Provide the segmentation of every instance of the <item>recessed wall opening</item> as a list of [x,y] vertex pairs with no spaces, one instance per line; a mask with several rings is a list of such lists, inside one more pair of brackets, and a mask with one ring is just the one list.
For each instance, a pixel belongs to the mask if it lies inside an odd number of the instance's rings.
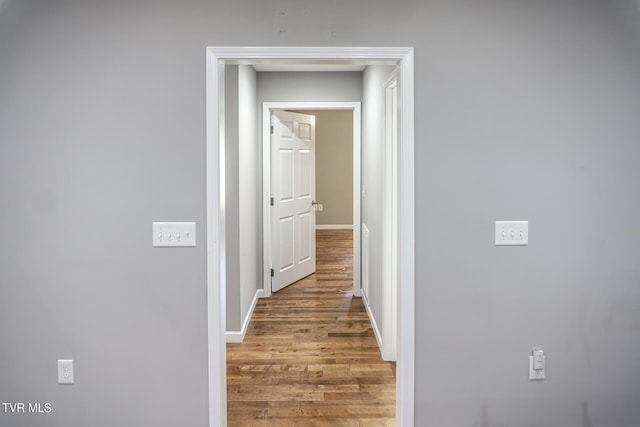
[[398,308],[396,412],[397,425],[408,426],[413,424],[414,354],[414,224],[413,113],[413,48],[269,48],[207,47],[207,283],[210,412],[210,423],[211,427],[226,425],[226,351],[225,327],[226,323],[225,264],[226,249],[225,232],[226,217],[225,198],[225,128],[224,65],[243,64],[268,67],[345,67],[364,67],[372,65],[398,64],[398,106],[400,111],[398,155],[398,216],[396,220],[398,253],[403,253],[397,260],[398,276]]

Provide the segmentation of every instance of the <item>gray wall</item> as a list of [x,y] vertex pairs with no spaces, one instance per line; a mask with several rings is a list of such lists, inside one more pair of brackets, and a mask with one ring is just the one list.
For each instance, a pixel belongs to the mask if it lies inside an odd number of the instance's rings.
[[[191,8],[169,2],[39,1],[17,0],[10,3],[0,18],[0,218],[8,226],[0,245],[0,402],[52,402],[52,414],[11,416],[0,410],[0,426],[206,426],[208,415],[206,293],[204,46],[213,42],[210,16],[217,16],[215,4],[193,3]],[[152,221],[196,221],[198,247],[152,249]],[[69,358],[76,360],[76,385],[63,387],[56,384],[56,359]]]
[[[640,349],[640,229],[637,219],[640,212],[640,193],[634,189],[640,177],[637,161],[640,157],[640,67],[638,61],[638,40],[608,1],[510,2],[483,2],[429,5],[428,11],[441,17],[425,26],[424,37],[438,42],[427,43],[417,62],[416,137],[416,243],[417,359],[416,416],[424,425],[457,426],[507,426],[628,427],[640,425],[640,359],[634,356]],[[501,219],[529,219],[530,245],[522,248],[493,247],[493,221]],[[548,379],[539,384],[527,381],[527,356],[534,345],[542,345],[547,353]]]
[[259,112],[262,112],[262,102],[362,102],[362,72],[258,72],[258,87],[257,91]]
[[239,65],[239,72],[239,171],[239,211],[240,297],[240,307],[241,321],[245,322],[258,287],[262,288],[262,205],[262,185],[256,185],[256,181],[261,181],[262,175],[262,157],[260,147],[257,123],[256,104],[257,77],[255,69],[249,65]]
[[226,307],[227,331],[240,331],[244,322],[248,315],[258,284],[262,277],[258,272],[261,265],[262,234],[258,234],[261,218],[261,186],[256,186],[255,182],[261,175],[261,157],[257,148],[256,117],[256,72],[251,65],[225,65],[225,187],[226,277]]
[[313,110],[299,112],[315,116],[316,144],[316,199],[323,204],[323,211],[316,212],[316,225],[353,225],[353,112],[348,110]]
[[[55,412],[42,417],[0,415],[0,424],[13,426],[205,426],[207,418],[205,200],[205,45],[415,45],[416,279],[416,426],[498,426],[627,427],[640,425],[640,297],[639,276],[640,154],[640,62],[638,58],[638,10],[624,0],[477,0],[310,2],[137,1],[21,0],[11,2],[0,17],[0,215],[7,226],[0,241],[0,401],[51,401]],[[152,249],[151,221],[194,220],[199,224],[197,249]],[[494,219],[529,219],[531,245],[521,248],[497,248],[492,245]],[[539,384],[526,381],[527,357],[532,345],[543,345],[548,355],[548,379]],[[55,359],[75,358],[78,384],[68,388],[55,385]]]
[[240,160],[239,149],[239,122],[240,118],[239,103],[239,70],[237,65],[225,66],[225,202],[225,266],[226,288],[226,331],[240,331],[242,322],[240,275],[241,271],[240,264],[240,218],[239,183],[240,179],[239,164]]

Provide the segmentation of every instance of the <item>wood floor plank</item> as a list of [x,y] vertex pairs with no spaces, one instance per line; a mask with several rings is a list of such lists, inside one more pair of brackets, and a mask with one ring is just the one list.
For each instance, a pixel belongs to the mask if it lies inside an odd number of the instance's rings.
[[353,296],[352,230],[317,230],[317,272],[257,303],[244,342],[227,345],[228,426],[311,426],[382,427],[395,425],[395,364],[382,361],[374,334],[361,299]]

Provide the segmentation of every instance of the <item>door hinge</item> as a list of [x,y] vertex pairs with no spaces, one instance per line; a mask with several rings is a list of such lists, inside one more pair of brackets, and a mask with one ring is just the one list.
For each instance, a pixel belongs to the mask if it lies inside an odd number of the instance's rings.
[[270,274],[272,278],[273,278],[275,274],[274,275],[274,270],[272,267],[270,270]]
[[270,134],[274,134],[274,126],[270,126]]
[[274,206],[274,199],[272,196],[270,199],[270,205],[273,206]]

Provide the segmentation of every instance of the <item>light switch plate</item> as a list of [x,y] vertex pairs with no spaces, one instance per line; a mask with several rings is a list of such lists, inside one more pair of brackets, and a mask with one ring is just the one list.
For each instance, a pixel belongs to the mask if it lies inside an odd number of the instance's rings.
[[196,247],[196,222],[153,222],[153,247]]
[[528,221],[495,221],[495,246],[502,246],[506,245],[510,246],[515,245],[517,246],[528,245],[528,239],[529,235],[528,230]]

